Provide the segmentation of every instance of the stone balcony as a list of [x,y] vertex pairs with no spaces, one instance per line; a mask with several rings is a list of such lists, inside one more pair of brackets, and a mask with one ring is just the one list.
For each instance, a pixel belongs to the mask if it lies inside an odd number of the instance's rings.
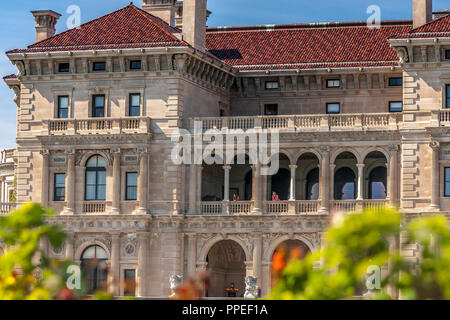
[[7,215],[7,214],[15,209],[16,209],[17,204],[15,203],[2,203],[4,202],[0,203],[0,216],[3,215]]

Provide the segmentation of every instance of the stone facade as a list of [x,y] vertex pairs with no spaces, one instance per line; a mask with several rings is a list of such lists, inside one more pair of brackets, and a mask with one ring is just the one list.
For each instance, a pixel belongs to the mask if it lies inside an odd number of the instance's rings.
[[[441,38],[439,42],[420,40],[390,40],[400,59],[398,65],[366,68],[356,67],[325,69],[241,72],[193,48],[142,48],[61,52],[9,53],[9,57],[19,70],[17,77],[5,78],[6,83],[15,91],[18,110],[17,146],[15,154],[16,203],[34,201],[53,208],[57,214],[50,221],[64,226],[70,236],[62,250],[47,248],[49,255],[58,258],[69,258],[80,264],[84,250],[96,244],[107,253],[109,289],[116,295],[124,295],[125,270],[136,270],[137,296],[166,297],[171,294],[169,279],[174,275],[187,276],[212,267],[213,261],[227,261],[231,269],[214,269],[223,283],[209,295],[226,295],[224,290],[232,281],[243,294],[245,276],[255,276],[264,296],[269,292],[271,285],[270,271],[272,256],[279,245],[287,241],[297,241],[309,252],[320,248],[323,233],[333,212],[343,210],[356,211],[363,208],[390,204],[398,207],[407,215],[445,213],[450,212],[450,200],[444,194],[444,169],[450,166],[450,112],[445,110],[445,88],[450,82],[450,60],[445,59],[446,50],[450,50],[450,38]],[[260,175],[260,165],[176,165],[170,159],[175,144],[171,138],[181,128],[192,132],[194,120],[203,120],[203,129],[247,129],[256,128],[280,130],[280,167],[286,176],[268,177]],[[106,176],[105,199],[87,201],[87,163],[96,154],[104,159]],[[127,200],[127,175],[131,172],[138,172],[136,199]],[[345,200],[341,194],[344,175],[352,175],[354,198]],[[96,95],[105,96],[104,117],[93,118],[93,102]],[[174,1],[162,1],[156,9],[152,7],[152,1],[144,1],[145,6],[160,11],[168,7],[170,22],[174,19]],[[139,94],[139,117],[129,116],[130,94]],[[56,199],[56,174],[65,174],[64,197]],[[67,119],[58,118],[58,98],[68,97]],[[186,1],[197,16],[206,9],[200,1]],[[326,114],[326,104],[340,102],[340,114]],[[403,113],[389,112],[389,102],[403,102]],[[197,24],[193,36],[197,47],[205,46]],[[373,189],[377,181],[384,185],[384,197],[375,197]],[[401,248],[413,261],[419,254],[417,248]],[[265,115],[266,106],[277,104],[278,115]],[[105,61],[106,71],[93,72],[93,63]],[[402,78],[403,86],[390,86],[390,78]],[[142,61],[140,70],[130,70],[130,61]],[[382,181],[372,177],[376,168],[385,173]],[[338,88],[328,88],[328,79],[340,81]],[[58,65],[69,63],[69,72],[58,72]],[[278,82],[276,90],[266,90],[266,82]],[[282,195],[281,201],[271,201],[272,190]],[[240,201],[231,201],[234,192],[240,195]],[[214,246],[231,240],[235,245]],[[233,270],[234,277],[226,278],[228,270]]]

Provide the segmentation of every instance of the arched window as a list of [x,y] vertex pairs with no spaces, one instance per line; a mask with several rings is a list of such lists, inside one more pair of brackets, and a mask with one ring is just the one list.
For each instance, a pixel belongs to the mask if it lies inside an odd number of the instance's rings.
[[336,172],[335,177],[335,200],[352,200],[356,199],[356,194],[355,190],[356,182],[356,178],[355,173],[351,169],[347,167],[343,167]]
[[106,200],[106,162],[104,158],[98,155],[96,155],[89,159],[86,165],[86,184],[85,188],[86,192],[85,201],[102,201]]
[[108,257],[106,252],[101,246],[95,245],[87,248],[83,253],[81,259],[81,267],[82,273],[85,278],[88,292],[92,293],[100,289],[105,290],[107,286],[107,276],[108,278],[107,263]]
[[387,171],[386,167],[380,167],[382,166],[378,167],[377,167],[372,170],[369,176],[369,195],[370,199],[386,199],[387,197],[386,186],[387,175]]
[[316,168],[310,171],[307,176],[306,193],[306,200],[318,200],[319,198],[319,170],[320,169]]

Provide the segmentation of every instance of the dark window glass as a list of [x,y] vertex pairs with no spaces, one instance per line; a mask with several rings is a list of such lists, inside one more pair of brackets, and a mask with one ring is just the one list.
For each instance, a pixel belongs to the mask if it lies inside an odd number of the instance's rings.
[[93,293],[98,290],[107,290],[108,266],[107,262],[108,258],[107,254],[104,249],[99,246],[91,246],[86,249],[83,253],[81,259],[81,270],[86,282],[87,290],[89,294]]
[[340,80],[338,79],[329,79],[331,80],[327,80],[327,88],[340,88]]
[[86,201],[102,201],[106,200],[106,163],[104,159],[100,156],[93,156],[88,160],[86,167],[86,180],[85,185],[86,197],[85,195]]
[[130,172],[126,174],[126,200],[130,201],[134,201],[137,200],[137,191],[138,173],[136,172]]
[[96,71],[105,71],[106,69],[106,62],[94,62],[93,65],[93,70]]
[[68,114],[69,98],[68,96],[59,96],[58,99],[58,104],[57,117],[60,118],[68,118]]
[[339,114],[340,112],[340,103],[327,103],[326,108],[327,106],[327,113],[330,114]]
[[129,116],[140,116],[140,94],[130,94],[129,103]]
[[136,272],[134,269],[124,270],[124,281],[125,279],[124,294],[126,296],[135,296],[136,286]]
[[450,108],[450,85],[446,85],[446,108]]
[[393,77],[389,78],[389,86],[393,86],[394,87],[398,86],[402,86],[403,82],[403,79],[400,77]]
[[445,197],[450,197],[450,168],[445,168]]
[[446,59],[450,59],[450,50],[446,50],[445,53],[445,57]]
[[278,115],[278,105],[276,104],[269,104],[265,105],[265,115]]
[[265,88],[269,90],[279,89],[279,82],[277,81],[268,81],[266,82],[265,83]]
[[137,61],[131,61],[130,64],[130,69],[133,70],[140,70],[141,68],[141,61],[139,60],[135,60]]
[[54,201],[65,201],[65,184],[66,174],[62,173],[58,173],[54,175]]
[[60,63],[58,66],[58,72],[65,73],[70,71],[70,64],[68,63]]
[[92,116],[95,117],[104,117],[105,115],[105,95],[94,95],[93,98],[93,109]]
[[389,102],[389,111],[392,112],[402,112],[403,110],[403,106],[402,102]]

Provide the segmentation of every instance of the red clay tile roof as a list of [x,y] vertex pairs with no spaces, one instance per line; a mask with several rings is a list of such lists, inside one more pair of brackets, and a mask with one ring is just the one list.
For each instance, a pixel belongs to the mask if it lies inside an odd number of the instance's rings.
[[399,38],[417,38],[446,37],[450,37],[450,14],[434,20],[425,25],[415,29],[409,31],[409,32],[397,35],[392,39]]
[[398,57],[387,40],[391,36],[407,32],[411,29],[411,21],[400,21],[396,22],[385,22],[380,29],[368,29],[365,23],[333,23],[324,25],[308,24],[278,26],[272,29],[265,27],[209,28],[207,35],[207,47],[211,53],[228,64],[240,70],[270,70],[293,69],[392,66],[398,65]]
[[7,53],[78,50],[90,50],[151,47],[160,47],[189,46],[186,42],[180,40],[173,34],[180,33],[180,30],[171,27],[162,20],[130,4],[126,7],[84,24],[79,27],[63,32],[52,37],[32,45],[26,49],[10,51]]
[[4,80],[9,79],[14,79],[18,77],[14,74],[11,74],[3,77]]

